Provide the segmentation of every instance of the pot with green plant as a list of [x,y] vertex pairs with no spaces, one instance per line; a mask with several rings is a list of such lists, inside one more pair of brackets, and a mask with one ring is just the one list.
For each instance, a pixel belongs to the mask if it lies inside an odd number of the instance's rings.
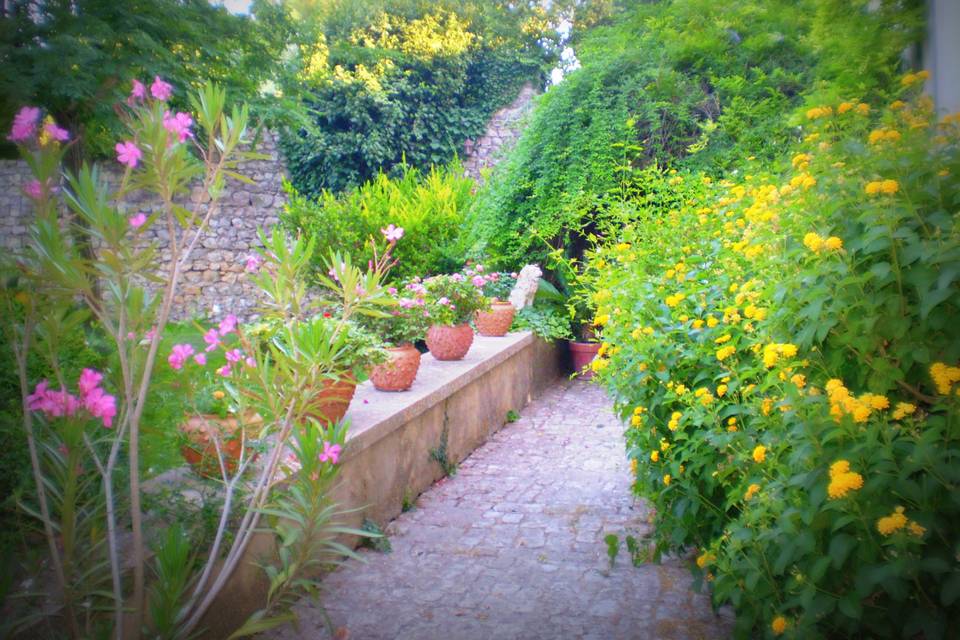
[[487,337],[502,337],[507,333],[512,325],[516,311],[513,305],[507,300],[517,279],[510,274],[496,272],[484,273],[483,265],[478,265],[475,269],[464,272],[474,280],[483,279],[483,295],[489,299],[490,305],[489,310],[476,312],[474,321],[478,334]]
[[476,312],[488,309],[489,301],[483,296],[482,289],[483,283],[475,278],[469,278],[461,273],[437,275],[422,282],[425,289],[427,309],[431,323],[426,335],[427,347],[436,359],[444,361],[460,360],[467,354],[473,342],[473,330],[469,323]]
[[593,371],[590,365],[599,352],[600,343],[597,339],[597,330],[602,324],[602,318],[597,316],[596,291],[596,268],[591,263],[564,256],[559,249],[550,254],[550,264],[562,290],[566,295],[565,305],[569,319],[573,339],[568,340],[572,366],[575,374],[586,380],[593,378]]
[[409,390],[416,377],[421,361],[421,354],[412,344],[425,336],[428,324],[425,299],[422,285],[406,286],[402,292],[393,287],[388,290],[396,306],[380,316],[364,316],[363,321],[364,327],[384,341],[388,355],[387,360],[373,367],[370,372],[370,379],[376,389],[382,391],[397,392]]

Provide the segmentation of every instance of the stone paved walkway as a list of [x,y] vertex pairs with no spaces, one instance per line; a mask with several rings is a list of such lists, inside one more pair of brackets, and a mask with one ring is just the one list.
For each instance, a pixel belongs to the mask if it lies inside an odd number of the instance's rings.
[[[325,579],[324,604],[340,636],[352,639],[467,640],[549,639],[726,638],[733,622],[729,613],[713,614],[707,597],[691,591],[689,572],[678,559],[634,568],[624,548],[611,571],[603,538],[607,533],[641,535],[648,531],[646,506],[631,499],[629,471],[623,448],[622,429],[601,389],[582,382],[561,382],[526,408],[520,420],[506,426],[461,464],[456,475],[437,484],[420,496],[415,508],[403,514],[387,528],[393,553],[362,552],[365,563],[350,561]],[[327,638],[323,617],[315,604],[304,601],[296,608],[301,620],[299,631],[287,627],[274,633],[273,638]]]

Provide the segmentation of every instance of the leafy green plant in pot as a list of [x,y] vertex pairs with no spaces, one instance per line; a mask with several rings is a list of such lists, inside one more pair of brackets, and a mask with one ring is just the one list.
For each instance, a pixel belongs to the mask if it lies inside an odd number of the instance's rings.
[[483,294],[490,300],[490,310],[477,311],[474,320],[478,333],[483,336],[494,337],[502,337],[508,332],[513,322],[516,310],[508,300],[510,293],[516,281],[515,275],[497,272],[485,273],[482,264],[464,272],[475,281],[483,280]]
[[461,273],[434,276],[423,281],[427,309],[431,323],[426,335],[426,343],[432,355],[439,360],[460,360],[465,356],[473,342],[473,330],[468,323],[477,311],[487,310],[489,302],[482,293],[483,278],[476,276],[469,277]]
[[550,253],[550,262],[555,274],[567,296],[565,304],[574,338],[568,341],[573,369],[583,379],[593,378],[593,372],[590,365],[601,347],[595,332],[602,323],[603,318],[597,316],[595,292],[596,267],[591,263],[564,256],[560,248]]
[[425,337],[429,320],[426,309],[425,292],[420,284],[410,284],[401,291],[392,287],[388,291],[395,306],[379,316],[365,316],[362,320],[363,326],[385,342],[388,360],[373,367],[370,372],[370,378],[375,388],[381,391],[406,391],[412,386],[420,365],[421,355],[412,343]]

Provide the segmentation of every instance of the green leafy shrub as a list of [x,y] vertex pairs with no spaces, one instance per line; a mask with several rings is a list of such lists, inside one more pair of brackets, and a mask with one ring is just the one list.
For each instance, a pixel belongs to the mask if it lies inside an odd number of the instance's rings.
[[283,224],[293,231],[302,232],[317,244],[315,267],[326,273],[320,258],[334,250],[349,252],[359,264],[374,258],[369,241],[371,237],[379,238],[382,230],[393,224],[405,231],[392,252],[398,262],[390,274],[393,279],[402,280],[425,274],[454,270],[463,264],[460,234],[465,213],[472,199],[473,181],[465,177],[459,164],[454,163],[444,168],[431,167],[426,173],[406,165],[399,177],[391,178],[382,173],[360,187],[337,195],[325,190],[316,200],[301,194],[290,184],[286,184],[289,200],[282,215]]
[[[598,274],[597,311],[606,321],[597,369],[630,426],[627,437],[636,475],[635,490],[655,505],[657,552],[698,548],[694,572],[712,586],[714,602],[734,604],[739,635],[765,634],[792,637],[946,637],[960,620],[960,576],[955,537],[960,518],[958,501],[960,341],[960,236],[954,212],[960,200],[960,117],[935,123],[929,101],[903,99],[881,109],[852,101],[812,106],[805,114],[805,142],[780,165],[745,164],[742,179],[717,183],[697,174],[662,175],[656,180],[673,188],[684,202],[674,210],[638,206],[617,239],[589,254]],[[915,86],[924,75],[908,74],[902,85]]]
[[537,40],[549,31],[536,10],[527,6],[496,3],[450,2],[430,3],[386,1],[369,3],[367,12],[336,11],[322,20],[320,39],[305,71],[308,96],[304,102],[314,116],[311,125],[287,132],[281,140],[292,181],[300,192],[315,197],[325,190],[337,192],[358,186],[395,167],[408,164],[422,169],[451,161],[462,148],[466,139],[481,136],[492,112],[514,99],[525,81],[539,84],[552,58]]

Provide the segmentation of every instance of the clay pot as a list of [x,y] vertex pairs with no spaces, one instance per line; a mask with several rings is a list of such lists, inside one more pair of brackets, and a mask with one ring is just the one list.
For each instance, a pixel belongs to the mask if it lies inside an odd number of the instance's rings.
[[377,390],[394,392],[405,391],[412,386],[420,366],[421,354],[414,346],[409,343],[398,347],[388,349],[390,356],[386,362],[377,365],[370,371],[370,379]]
[[461,360],[466,354],[472,345],[474,334],[469,324],[465,323],[456,326],[442,325],[434,325],[429,328],[426,335],[426,344],[431,353],[437,360],[446,361]]
[[584,342],[568,341],[574,371],[583,379],[588,380],[592,378],[594,373],[590,366],[600,348],[600,342]]
[[344,417],[355,393],[357,384],[354,375],[350,373],[337,380],[325,379],[321,384],[314,397],[307,415],[318,420],[322,423],[335,423],[341,421]]
[[235,472],[244,444],[247,444],[247,455],[252,455],[248,443],[259,431],[263,423],[262,416],[252,413],[244,418],[242,425],[235,415],[224,418],[208,414],[189,416],[179,429],[188,442],[181,445],[181,453],[186,462],[199,474],[206,477],[221,478],[221,471],[214,436],[219,440],[220,451],[223,456],[226,468],[229,473]]
[[494,300],[491,304],[490,311],[477,311],[475,318],[475,322],[478,333],[482,336],[493,337],[502,337],[508,332],[512,324],[515,313],[515,309],[511,303]]

